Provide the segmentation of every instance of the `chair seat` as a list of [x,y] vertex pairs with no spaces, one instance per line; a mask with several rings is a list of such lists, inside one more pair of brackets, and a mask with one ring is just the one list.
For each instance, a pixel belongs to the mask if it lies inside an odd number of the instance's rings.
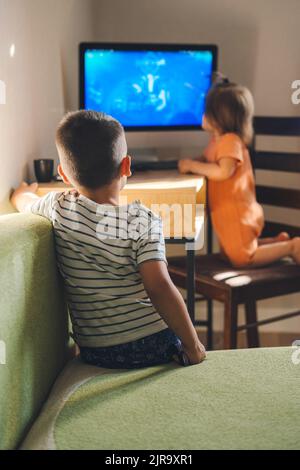
[[[234,290],[237,297],[238,302],[242,302],[250,296],[254,299],[262,299],[290,293],[300,291],[300,266],[296,264],[289,259],[285,259],[265,267],[245,268],[236,268],[232,266],[218,254],[196,256],[196,267],[195,280],[197,293],[207,294],[205,286],[215,286],[220,290],[228,291],[228,288]],[[169,259],[169,272],[175,283],[181,287],[185,287],[186,271],[186,262],[185,257],[178,257]]]

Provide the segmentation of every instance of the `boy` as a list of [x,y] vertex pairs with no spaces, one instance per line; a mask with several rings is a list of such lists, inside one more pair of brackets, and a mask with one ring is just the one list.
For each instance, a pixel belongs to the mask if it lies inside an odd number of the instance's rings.
[[76,189],[60,193],[52,192],[41,198],[36,195],[37,183],[28,186],[25,182],[12,194],[11,201],[18,210],[29,212],[47,217],[53,223],[58,266],[64,281],[69,309],[72,321],[74,338],[80,349],[81,356],[84,361],[101,367],[116,368],[138,368],[170,362],[177,355],[187,358],[190,365],[200,363],[205,357],[205,350],[198,338],[181,295],[173,284],[168,274],[160,219],[137,201],[127,205],[120,205],[120,192],[130,174],[130,158],[127,154],[127,146],[123,128],[119,122],[107,115],[91,111],[77,111],[66,115],[59,125],[56,135],[56,143],[60,161],[58,171],[64,182]]

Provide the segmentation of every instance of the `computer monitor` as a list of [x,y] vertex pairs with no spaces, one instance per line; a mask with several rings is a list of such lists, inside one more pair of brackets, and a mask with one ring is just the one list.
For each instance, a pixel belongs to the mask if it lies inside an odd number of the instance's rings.
[[102,111],[113,116],[122,123],[126,131],[160,131],[197,130],[201,129],[202,117],[204,112],[206,95],[211,85],[213,72],[217,65],[217,45],[199,45],[141,44],[81,43],[80,48],[80,108]]

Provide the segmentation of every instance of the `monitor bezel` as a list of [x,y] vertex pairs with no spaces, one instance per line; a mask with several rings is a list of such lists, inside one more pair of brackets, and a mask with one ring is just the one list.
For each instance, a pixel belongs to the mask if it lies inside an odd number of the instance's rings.
[[[95,49],[112,49],[126,51],[142,50],[149,51],[178,51],[182,50],[201,51],[208,51],[212,52],[213,59],[212,68],[212,72],[217,71],[218,53],[218,46],[214,44],[182,44],[138,43],[98,42],[84,42],[79,44],[79,105],[80,109],[85,109],[85,85],[84,62],[84,58],[86,50]],[[174,125],[170,126],[124,126],[125,131],[129,132],[162,131],[185,131],[196,130],[198,131],[202,129],[202,125],[185,125],[177,126]]]

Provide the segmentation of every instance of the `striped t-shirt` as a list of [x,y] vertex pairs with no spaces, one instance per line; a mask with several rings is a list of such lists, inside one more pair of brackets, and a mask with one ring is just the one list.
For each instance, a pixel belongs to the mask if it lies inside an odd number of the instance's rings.
[[166,262],[164,242],[161,219],[137,201],[128,205],[118,206],[99,204],[80,194],[75,189],[62,193],[52,192],[27,206],[27,211],[46,217],[52,222],[54,229],[57,260],[58,267],[63,277],[72,324],[74,338],[80,347],[105,347],[130,342],[151,335],[168,327],[155,309],[145,291],[139,271],[139,264],[149,260],[160,260]]

